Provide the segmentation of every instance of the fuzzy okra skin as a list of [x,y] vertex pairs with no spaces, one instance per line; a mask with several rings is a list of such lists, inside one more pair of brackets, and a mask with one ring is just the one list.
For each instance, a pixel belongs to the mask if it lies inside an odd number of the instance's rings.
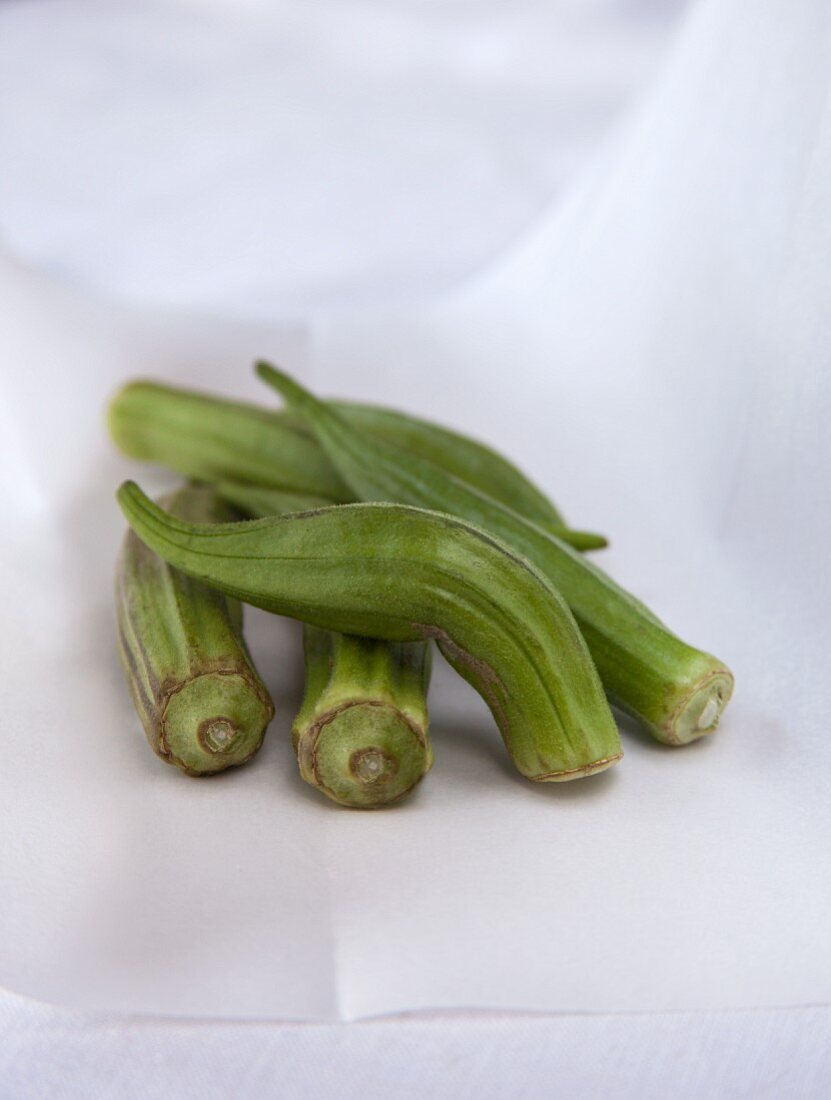
[[[287,411],[273,411],[159,383],[139,380],[126,384],[112,399],[108,414],[110,434],[118,447],[128,456],[164,465],[190,478],[210,482],[226,479],[315,495],[337,504],[355,499],[303,421]],[[502,499],[581,550],[602,549],[608,542],[602,535],[568,529],[555,507],[508,460],[481,444],[425,421],[369,406],[337,405],[354,422],[357,430],[388,439],[408,452],[429,457],[480,489]]]
[[136,534],[170,564],[225,593],[262,608],[330,630],[402,643],[434,638],[448,661],[486,699],[517,769],[526,777],[540,781],[565,781],[605,769],[622,756],[619,736],[594,666],[573,617],[562,599],[535,568],[492,536],[452,516],[394,504],[350,504],[286,516],[209,527],[186,523],[162,511],[131,482],[120,488],[117,499]]
[[379,808],[405,798],[432,766],[433,753],[428,734],[427,688],[429,683],[431,650],[426,642],[389,642],[330,631],[306,624],[304,630],[306,685],[303,703],[293,724],[292,735],[302,777],[334,801],[353,808]]
[[280,393],[291,409],[304,416],[341,475],[357,496],[365,500],[390,500],[455,514],[495,535],[530,560],[564,596],[575,615],[611,701],[637,719],[656,739],[672,745],[684,744],[714,730],[733,691],[733,675],[717,658],[684,643],[658,620],[647,608],[564,542],[426,460],[410,456],[404,462],[397,448],[358,436],[347,421],[285,374],[266,363],[256,365],[260,377]]
[[[379,808],[403,798],[431,768],[433,761],[426,696],[431,668],[431,648],[428,642],[396,643],[339,633],[304,624],[304,646],[306,681],[304,700],[292,727],[293,742],[302,777],[335,801],[354,808]],[[216,493],[255,519],[322,508],[328,503],[317,498],[233,482],[218,482]]]
[[[241,608],[239,603],[201,584],[172,567],[128,529],[119,558],[116,576],[116,601],[119,653],[131,695],[152,750],[167,762],[194,776],[215,773],[246,762],[259,748],[274,711],[272,701],[251,662],[241,634]],[[208,488],[188,487],[164,499],[169,511],[181,519],[201,523],[226,522],[236,514]]]

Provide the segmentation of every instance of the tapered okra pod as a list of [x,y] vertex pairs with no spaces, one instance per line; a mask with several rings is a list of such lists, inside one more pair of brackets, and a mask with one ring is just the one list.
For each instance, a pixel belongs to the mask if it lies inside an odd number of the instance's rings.
[[262,362],[257,368],[261,377],[276,389],[296,412],[303,414],[346,483],[362,500],[389,500],[455,514],[488,531],[525,556],[558,588],[572,609],[594,659],[610,700],[640,721],[659,740],[675,745],[685,743],[713,730],[733,690],[733,675],[717,658],[686,645],[637,600],[562,541],[428,461],[412,455],[404,459],[396,448],[358,435],[347,421],[285,374]]
[[391,409],[352,402],[328,401],[328,405],[343,415],[354,428],[398,446],[429,460],[542,526],[559,532],[566,522],[553,502],[504,456],[478,441],[434,423]]
[[[199,481],[227,479],[316,495],[337,503],[355,499],[301,418],[158,383],[137,380],[123,387],[114,397],[109,408],[109,427],[114,442],[128,456],[158,463]],[[602,535],[567,529],[555,507],[507,460],[479,443],[433,424],[386,410],[342,404],[338,406],[362,433],[389,439],[406,450],[441,463],[449,471],[512,506],[582,550],[600,549],[608,543]]]
[[489,705],[516,766],[526,777],[540,781],[572,779],[606,768],[621,756],[620,739],[595,669],[570,610],[541,574],[497,539],[452,516],[391,504],[350,504],[286,516],[211,527],[188,524],[164,512],[130,482],[119,489],[118,500],[137,536],[174,566],[232,596],[261,607],[330,630],[406,643],[434,637],[451,665],[479,691]]
[[[306,685],[303,703],[291,730],[302,778],[334,800],[350,807],[378,808],[403,798],[432,766],[433,754],[428,733],[427,691],[431,662],[431,650],[428,642],[397,643],[342,634],[305,624],[304,633]],[[258,518],[326,507],[326,502],[317,498],[233,482],[220,482],[216,487],[218,494],[252,517]]]
[[429,739],[426,694],[429,679],[431,650],[425,642],[398,643],[358,637],[304,625],[306,688],[303,703],[291,729],[302,778],[337,802],[355,808],[377,808],[399,800],[411,790],[433,765],[433,754]]
[[[176,570],[144,544],[131,530],[127,532],[117,564],[116,601],[119,651],[129,689],[149,743],[158,756],[192,775],[207,775],[245,762],[258,750],[273,712],[273,704],[249,657],[241,633],[241,609],[238,603]],[[228,521],[235,513],[209,489],[192,487],[181,490],[165,500],[167,508],[180,519],[203,523]]]

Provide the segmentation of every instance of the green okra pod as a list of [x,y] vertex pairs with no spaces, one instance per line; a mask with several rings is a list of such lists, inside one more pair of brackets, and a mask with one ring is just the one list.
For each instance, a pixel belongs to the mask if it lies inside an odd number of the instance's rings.
[[291,729],[302,778],[335,801],[354,808],[378,808],[399,800],[411,791],[433,764],[433,753],[429,739],[426,694],[429,681],[431,649],[425,642],[388,642],[325,630],[306,624],[304,628],[306,687],[303,703]]
[[[480,442],[436,423],[385,407],[328,399],[327,404],[342,415],[354,428],[430,460],[452,474],[542,526],[559,532],[566,524],[558,508],[536,485],[503,455]],[[289,419],[291,423],[302,423],[302,419]]]
[[[302,418],[159,383],[135,381],[124,386],[112,399],[109,411],[109,429],[114,442],[127,456],[164,465],[190,478],[202,481],[232,480],[319,496],[333,503],[355,499],[308,428],[303,425]],[[606,537],[591,532],[573,531],[565,526],[555,507],[506,459],[481,444],[425,421],[374,407],[337,404],[358,430],[390,440],[408,452],[428,457],[485,492],[501,499],[583,551],[606,547]]]
[[[377,808],[402,799],[432,766],[433,754],[428,733],[427,691],[431,664],[431,644],[424,642],[397,643],[342,634],[307,625],[303,626],[306,681],[304,701],[292,727],[293,741],[302,777],[338,803],[353,807]],[[215,487],[219,495],[252,517],[259,518],[326,507],[326,502],[317,498],[233,482],[221,482]]]
[[224,500],[251,518],[257,518],[318,509],[329,506],[332,502],[314,495],[269,488],[231,480],[219,480],[214,487],[216,492]]
[[347,421],[284,373],[263,362],[256,367],[261,377],[279,392],[293,410],[303,415],[350,489],[363,500],[389,500],[457,515],[495,535],[530,560],[563,595],[576,616],[611,701],[637,719],[656,739],[678,746],[714,730],[733,690],[733,673],[712,655],[688,646],[666,628],[648,609],[563,541],[425,459],[410,455],[404,458],[397,448],[358,435]]
[[138,537],[175,567],[229,595],[325,629],[395,642],[413,642],[434,638],[451,665],[481,693],[491,709],[513,761],[522,774],[537,781],[564,781],[603,770],[622,756],[619,735],[583,639],[565,602],[533,566],[492,536],[452,516],[394,504],[352,504],[234,524],[201,526],[176,519],[154,504],[131,482],[120,488],[117,500]]
[[[116,585],[117,632],[119,652],[129,689],[149,743],[158,756],[192,775],[208,775],[245,762],[258,750],[273,713],[273,704],[249,657],[241,632],[241,609],[238,602],[211,589],[170,566],[128,530],[117,564]],[[181,519],[205,524],[232,519],[235,513],[208,488],[188,487],[165,499],[166,506]]]
[[229,478],[261,485],[317,495],[333,501],[347,501],[353,497],[314,438],[301,427],[295,426],[256,406],[216,398],[188,390],[140,380],[125,384],[114,396],[107,411],[110,435],[123,454],[165,466],[191,479],[208,482]]

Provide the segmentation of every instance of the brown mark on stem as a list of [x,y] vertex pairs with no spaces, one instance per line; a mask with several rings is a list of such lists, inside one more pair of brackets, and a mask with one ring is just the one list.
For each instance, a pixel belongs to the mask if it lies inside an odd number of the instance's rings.
[[[273,704],[267,694],[261,688],[254,677],[243,667],[229,667],[223,663],[221,659],[203,662],[197,673],[182,679],[168,678],[162,685],[158,703],[158,717],[155,724],[158,731],[158,741],[157,754],[169,763],[173,764],[189,775],[200,778],[207,774],[212,774],[189,768],[172,751],[168,743],[166,733],[166,716],[168,707],[172,699],[191,682],[205,675],[238,676],[245,681],[265,707],[268,723],[273,718],[274,712]],[[202,748],[206,748],[202,740],[201,733],[203,727],[207,727],[214,721],[229,721],[223,715],[208,717],[200,726],[196,736]],[[256,744],[245,757],[234,762],[232,766],[242,765],[252,758],[260,747]],[[210,749],[212,754],[217,750]]]
[[500,730],[507,732],[509,728],[508,720],[504,707],[504,701],[507,697],[508,693],[504,683],[490,664],[460,647],[443,629],[432,625],[413,623],[412,627],[426,639],[434,639],[445,654],[472,672],[476,684],[495,717]]

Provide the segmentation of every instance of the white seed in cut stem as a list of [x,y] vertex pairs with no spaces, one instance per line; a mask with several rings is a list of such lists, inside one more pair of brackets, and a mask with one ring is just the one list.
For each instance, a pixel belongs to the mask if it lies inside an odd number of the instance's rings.
[[720,708],[720,700],[718,694],[712,694],[703,708],[698,720],[697,725],[697,729],[708,729],[714,722],[718,716]]

